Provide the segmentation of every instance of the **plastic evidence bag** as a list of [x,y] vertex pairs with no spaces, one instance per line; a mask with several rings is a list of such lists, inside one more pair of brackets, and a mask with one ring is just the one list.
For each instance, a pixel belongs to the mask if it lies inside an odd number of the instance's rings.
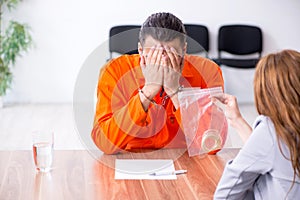
[[205,154],[214,154],[223,148],[227,137],[228,127],[226,117],[222,108],[218,105],[219,101],[214,101],[210,98],[214,96],[219,96],[223,95],[222,87],[215,87],[213,88],[208,88],[204,89],[196,88],[185,88],[180,91],[178,95],[180,105],[181,117],[181,122],[183,130],[185,135],[188,152],[190,157],[193,156]]

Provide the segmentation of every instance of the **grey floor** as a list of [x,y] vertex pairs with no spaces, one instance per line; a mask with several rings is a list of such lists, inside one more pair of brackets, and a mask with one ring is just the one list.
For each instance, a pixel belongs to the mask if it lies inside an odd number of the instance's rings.
[[[85,149],[80,136],[77,132],[76,122],[74,121],[72,104],[14,104],[12,105],[7,105],[0,109],[0,150],[28,150],[32,148],[31,133],[36,130],[53,130],[55,134],[55,149]],[[243,115],[248,122],[251,126],[257,115],[255,108],[253,104],[240,104],[240,109]],[[229,135],[225,147],[241,147],[243,144],[238,135],[230,126],[229,129]]]

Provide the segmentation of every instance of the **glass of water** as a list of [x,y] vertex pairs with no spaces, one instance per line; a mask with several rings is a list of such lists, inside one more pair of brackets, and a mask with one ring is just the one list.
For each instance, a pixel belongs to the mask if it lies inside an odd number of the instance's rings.
[[54,133],[51,131],[34,131],[32,137],[33,135],[33,152],[34,162],[37,170],[41,172],[48,172],[51,170],[53,159],[53,155],[54,137]]

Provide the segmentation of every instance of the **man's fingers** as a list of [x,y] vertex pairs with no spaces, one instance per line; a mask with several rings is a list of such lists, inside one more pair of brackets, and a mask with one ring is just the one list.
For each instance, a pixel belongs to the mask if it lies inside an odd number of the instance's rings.
[[140,60],[141,58],[140,63],[141,67],[144,67],[146,65],[145,61],[145,57],[142,55],[140,55]]
[[154,51],[152,55],[151,62],[150,64],[153,65],[157,65],[158,64],[159,65],[160,64],[160,60],[158,59],[159,49],[157,45],[156,44]]
[[169,67],[171,67],[174,71],[179,72],[180,70],[180,66],[178,62],[178,55],[175,49],[173,48],[170,49],[169,47],[165,47],[166,49],[167,54],[170,61],[170,65]]
[[164,63],[162,63],[163,51],[164,51],[163,47],[159,46],[157,48],[156,65],[159,67],[162,67],[160,66]]
[[152,64],[153,55],[155,50],[155,46],[152,46],[147,54],[146,64],[149,65],[147,64]]

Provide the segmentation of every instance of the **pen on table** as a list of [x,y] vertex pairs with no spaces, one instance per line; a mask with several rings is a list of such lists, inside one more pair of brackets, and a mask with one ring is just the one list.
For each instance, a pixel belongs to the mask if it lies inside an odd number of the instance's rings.
[[151,173],[150,175],[154,176],[167,175],[176,175],[183,174],[187,173],[187,170],[177,170],[173,171],[166,171]]

